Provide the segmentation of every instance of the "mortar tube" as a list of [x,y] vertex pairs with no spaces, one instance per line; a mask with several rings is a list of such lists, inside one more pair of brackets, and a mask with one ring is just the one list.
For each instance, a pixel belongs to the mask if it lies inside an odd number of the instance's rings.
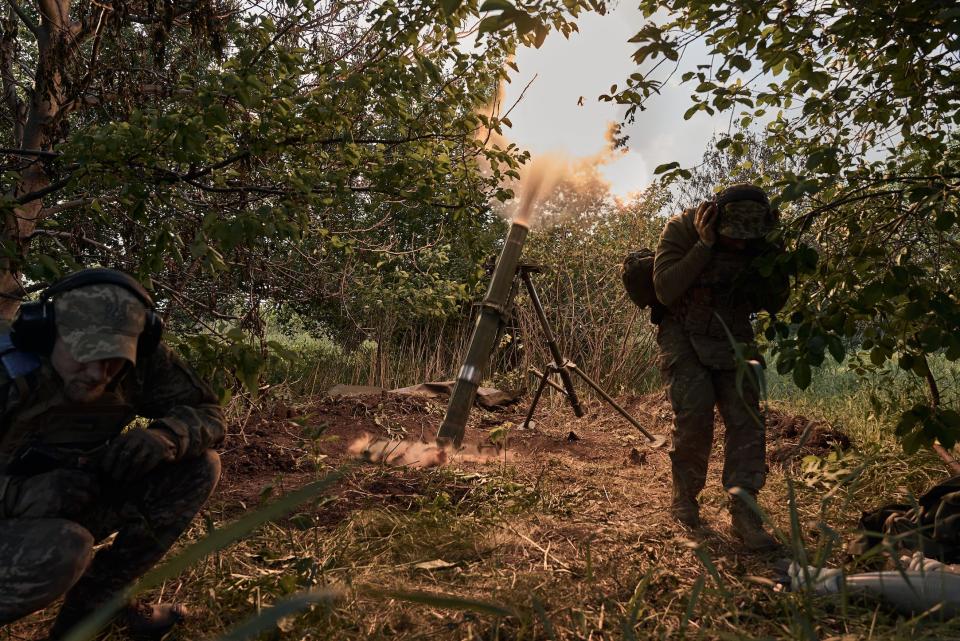
[[510,227],[502,250],[495,267],[487,293],[482,303],[464,362],[460,370],[442,423],[437,436],[438,443],[452,442],[458,448],[462,443],[469,414],[474,402],[478,388],[487,367],[499,332],[525,240],[529,230],[523,223],[513,222]]

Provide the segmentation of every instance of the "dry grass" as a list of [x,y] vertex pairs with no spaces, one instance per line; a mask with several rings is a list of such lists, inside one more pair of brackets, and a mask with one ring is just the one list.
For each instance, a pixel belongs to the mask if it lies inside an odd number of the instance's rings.
[[[281,522],[265,526],[256,535],[208,559],[151,595],[154,599],[182,599],[192,604],[198,615],[175,639],[210,639],[288,595],[322,586],[342,586],[346,597],[334,605],[316,605],[300,616],[283,619],[263,639],[740,639],[960,639],[960,624],[907,620],[873,604],[813,598],[774,589],[773,558],[745,554],[728,534],[716,447],[703,504],[708,527],[699,533],[684,531],[668,517],[669,466],[666,451],[647,451],[635,431],[603,406],[591,402],[587,418],[575,419],[566,407],[548,405],[540,416],[536,435],[514,431],[508,444],[515,460],[421,471],[362,465],[329,497]],[[795,521],[808,555],[835,564],[845,562],[842,547],[863,507],[920,491],[943,472],[931,457],[904,458],[891,449],[857,448],[836,460],[806,460],[774,468],[760,502],[780,530],[791,532],[790,485],[796,490]],[[497,602],[517,613],[508,617],[413,603],[370,593],[382,589],[419,590]],[[194,539],[237,514],[236,496],[225,491],[189,534]],[[655,396],[631,401],[635,414],[661,434],[668,426],[669,415]],[[477,415],[472,433],[474,439],[495,423],[521,422],[517,413]],[[8,638],[35,638],[49,611],[6,633]],[[288,480],[310,478],[339,462],[328,456],[313,473],[305,463]],[[419,411],[391,417],[399,422],[437,416],[439,408],[426,403]],[[290,447],[303,449],[293,459],[305,462],[316,444],[307,438]],[[279,482],[268,473],[256,483]],[[641,454],[631,462],[628,454],[635,446]],[[571,430],[582,440],[566,441]]]

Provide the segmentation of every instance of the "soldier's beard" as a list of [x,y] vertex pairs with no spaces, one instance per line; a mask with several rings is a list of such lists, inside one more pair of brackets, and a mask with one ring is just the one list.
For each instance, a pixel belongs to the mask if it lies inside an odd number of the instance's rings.
[[108,383],[92,379],[78,378],[64,383],[64,393],[68,400],[79,403],[90,403],[99,399],[103,394]]

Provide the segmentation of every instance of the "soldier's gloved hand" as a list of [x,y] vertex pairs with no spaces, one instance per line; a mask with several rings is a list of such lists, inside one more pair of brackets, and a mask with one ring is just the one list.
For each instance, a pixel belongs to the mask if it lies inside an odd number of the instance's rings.
[[167,434],[164,429],[151,427],[146,429],[132,429],[122,434],[111,443],[102,460],[101,468],[110,477],[119,481],[132,481],[140,478],[152,471],[162,463],[176,461],[177,446],[172,436]]
[[715,202],[709,201],[705,201],[700,204],[695,212],[694,225],[697,232],[702,243],[708,247],[712,247],[716,241],[717,234],[716,230],[718,217],[718,208]]
[[86,471],[71,469],[60,469],[30,477],[13,477],[3,497],[4,516],[14,518],[69,518],[86,512],[99,495],[100,489],[96,476]]

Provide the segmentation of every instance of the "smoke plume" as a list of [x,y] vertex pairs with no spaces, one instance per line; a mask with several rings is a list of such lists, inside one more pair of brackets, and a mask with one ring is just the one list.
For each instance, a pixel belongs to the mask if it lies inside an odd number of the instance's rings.
[[[541,220],[540,213],[543,207],[556,193],[559,187],[568,192],[588,192],[599,188],[608,193],[610,185],[601,175],[599,169],[626,154],[628,150],[618,145],[619,125],[615,122],[609,122],[605,134],[606,145],[596,154],[583,157],[576,157],[561,152],[535,153],[518,170],[519,178],[505,182],[504,186],[512,190],[515,195],[514,199],[497,208],[505,218],[528,227],[536,227]],[[506,136],[492,128],[480,131],[480,136],[488,147],[505,150],[512,144]],[[501,80],[495,98],[481,110],[483,114],[491,118],[500,118],[505,92],[505,84]],[[551,212],[549,224],[555,224],[562,221],[562,212]]]

